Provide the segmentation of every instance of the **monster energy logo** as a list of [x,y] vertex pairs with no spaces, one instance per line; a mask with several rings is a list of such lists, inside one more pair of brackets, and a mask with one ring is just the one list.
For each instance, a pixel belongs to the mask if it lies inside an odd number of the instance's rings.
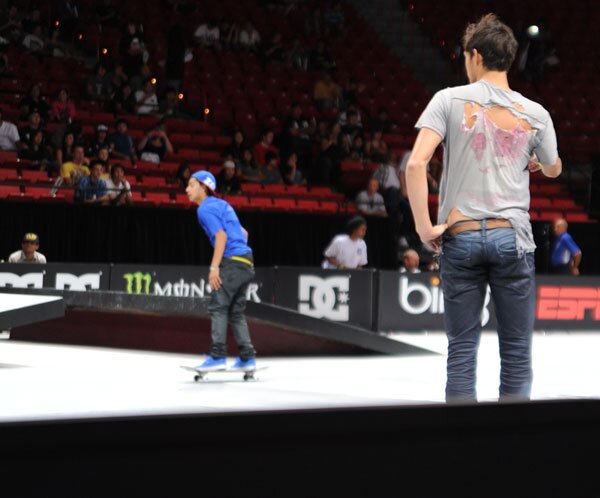
[[136,273],[129,273],[122,275],[126,282],[126,292],[132,294],[149,294],[152,277],[150,273],[134,272]]
[[[160,296],[193,297],[198,297],[203,298],[211,294],[212,290],[208,282],[201,278],[196,282],[192,281],[187,281],[183,278],[173,281],[158,281],[156,273],[132,272],[123,274],[123,278],[126,282],[126,292],[130,294],[150,294]],[[253,282],[248,287],[246,293],[247,299],[256,302],[262,302],[258,295],[259,285]],[[153,282],[153,276],[157,278]]]

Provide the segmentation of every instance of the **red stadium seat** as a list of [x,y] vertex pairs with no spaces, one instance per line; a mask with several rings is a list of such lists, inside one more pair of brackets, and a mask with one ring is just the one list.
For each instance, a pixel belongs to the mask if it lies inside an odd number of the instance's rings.
[[552,202],[550,198],[546,197],[532,197],[530,201],[530,207],[531,209],[535,209],[548,208],[552,206]]
[[64,194],[60,192],[56,194],[51,194],[51,187],[29,187],[29,186],[25,188],[25,194],[33,197],[34,199],[38,199],[44,201],[60,202],[64,202],[68,199]]
[[21,196],[21,191],[19,186],[0,185],[0,198],[18,197]]
[[334,214],[338,213],[339,207],[337,202],[333,201],[320,201],[319,206],[319,211],[323,213],[330,214]]
[[286,211],[294,210],[296,207],[296,201],[295,199],[285,198],[274,198],[273,202],[276,209]]
[[245,182],[241,184],[242,191],[249,194],[256,194],[264,192],[264,188],[261,184],[246,182]]
[[280,195],[286,192],[286,186],[283,184],[268,184],[270,185],[265,185],[263,188],[265,194],[274,195]]
[[307,199],[298,199],[297,201],[297,205],[298,209],[305,211],[308,211],[315,212],[319,211],[319,201],[315,200]]
[[161,176],[153,176],[143,175],[142,178],[141,186],[146,187],[166,187],[165,177]]
[[158,205],[169,205],[173,204],[171,199],[168,193],[164,192],[145,192],[145,199],[153,202]]
[[250,197],[249,199],[250,203],[250,207],[255,208],[268,210],[274,208],[273,199],[270,197]]
[[12,168],[0,168],[0,181],[18,181],[19,177],[16,169]]
[[141,191],[137,191],[136,190],[132,191],[132,201],[134,205],[149,206],[154,206],[155,204],[153,201],[145,198],[144,197]]
[[174,204],[183,207],[187,207],[185,208],[196,206],[189,199],[189,198],[186,194],[180,193],[176,193],[175,196]]
[[26,181],[38,183],[48,183],[52,182],[52,179],[48,177],[47,171],[33,170],[25,170],[25,169],[21,171],[21,180]]
[[572,212],[568,212],[566,213],[565,214],[565,218],[567,222],[581,222],[585,223],[594,222],[595,224],[596,220],[589,219],[589,217],[586,213]]
[[247,196],[239,195],[230,195],[223,198],[235,209],[243,209],[248,208],[250,204]]

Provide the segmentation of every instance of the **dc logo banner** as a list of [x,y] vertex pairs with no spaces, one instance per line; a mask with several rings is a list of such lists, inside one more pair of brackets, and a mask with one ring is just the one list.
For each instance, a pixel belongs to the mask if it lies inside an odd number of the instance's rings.
[[335,276],[323,278],[311,275],[299,275],[299,300],[298,309],[300,313],[317,318],[324,318],[336,321],[349,321],[349,304],[350,278],[347,276]]
[[0,287],[27,288],[43,288],[44,273],[27,273],[22,275],[18,275],[14,273],[4,272],[0,272]]
[[96,290],[100,288],[100,281],[102,272],[97,273],[86,273],[78,276],[68,273],[56,273],[56,289],[76,291]]

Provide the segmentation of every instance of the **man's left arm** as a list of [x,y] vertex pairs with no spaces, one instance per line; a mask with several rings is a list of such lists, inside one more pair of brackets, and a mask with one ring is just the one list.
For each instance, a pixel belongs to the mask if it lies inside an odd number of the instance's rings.
[[566,241],[567,246],[572,255],[571,266],[570,270],[572,275],[579,275],[579,265],[581,261],[582,257],[582,252],[578,245],[575,242],[569,233]]
[[221,287],[222,283],[220,275],[219,267],[223,258],[227,240],[227,233],[222,229],[214,234],[215,241],[212,260],[211,261],[209,275],[209,283],[214,290],[217,290]]
[[571,265],[571,273],[576,276],[580,275],[579,274],[579,265],[581,261],[582,257],[582,253],[580,250],[578,253],[574,254]]

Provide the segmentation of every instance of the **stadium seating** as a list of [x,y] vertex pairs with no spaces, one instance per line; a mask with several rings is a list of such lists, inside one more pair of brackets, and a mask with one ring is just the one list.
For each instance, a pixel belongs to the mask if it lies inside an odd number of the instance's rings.
[[[187,64],[182,90],[183,102],[193,113],[193,119],[166,119],[166,126],[175,151],[160,164],[139,161],[134,165],[122,160],[133,189],[135,204],[185,208],[191,205],[176,183],[171,183],[181,161],[188,161],[192,170],[207,169],[217,175],[223,160],[221,152],[231,141],[230,131],[235,127],[243,129],[250,144],[255,140],[264,125],[278,130],[293,101],[299,102],[305,115],[319,119],[336,117],[337,113],[329,110],[319,111],[312,98],[313,85],[320,73],[266,64],[257,54],[225,51],[218,54],[196,47],[193,60]],[[398,159],[411,147],[414,139],[413,123],[432,94],[370,29],[349,5],[343,5],[348,28],[344,36],[329,42],[330,51],[337,63],[336,78],[342,86],[353,76],[365,86],[358,99],[365,130],[381,105],[387,107],[397,127],[383,138]],[[515,74],[516,86],[546,105],[555,119],[560,139],[570,159],[583,160],[598,146],[599,128],[591,110],[600,108],[597,97],[586,91],[598,81],[594,66],[584,58],[576,64],[582,71],[573,71],[574,54],[583,53],[578,47],[577,23],[589,15],[599,15],[584,2],[574,7],[552,0],[547,19],[551,30],[564,32],[558,47],[561,65],[538,90]],[[116,117],[99,103],[82,99],[81,94],[89,70],[80,59],[36,58],[20,47],[10,45],[9,58],[19,61],[13,76],[0,79],[0,104],[4,118],[23,126],[17,105],[24,96],[25,82],[40,81],[46,99],[51,99],[62,86],[67,86],[77,103],[79,119],[86,134],[91,135],[100,122],[114,128]],[[340,165],[342,192],[319,186],[264,186],[248,183],[242,185],[242,195],[226,197],[236,208],[346,214],[357,212],[352,200],[357,191],[365,187],[377,164],[345,160]],[[464,28],[465,9],[472,8],[467,18],[476,17],[485,7],[466,0],[458,0],[451,5],[430,0],[401,0],[401,4],[430,35],[433,42],[452,60],[456,34]],[[187,36],[203,20],[214,15],[250,19],[266,38],[276,30],[289,33],[304,22],[301,9],[284,15],[280,10],[267,11],[255,0],[204,2],[203,7],[189,16],[185,28]],[[20,161],[16,152],[0,151],[0,197],[72,201],[72,189],[63,189],[54,197],[40,194],[50,180],[44,171],[28,169],[26,161]],[[532,174],[532,217],[545,219],[558,213],[578,220],[589,221],[583,207],[574,200],[559,181],[547,182]],[[158,2],[145,4],[147,44],[154,62],[167,53],[163,35],[167,15]],[[100,31],[92,21],[85,25],[86,37],[97,36],[98,41],[110,53],[116,53],[121,33],[116,27]],[[126,115],[131,135],[138,140],[158,123],[157,116]],[[511,22],[520,11],[518,0],[506,0],[499,13]],[[119,6],[125,12],[135,16],[137,1]],[[81,2],[82,15],[91,12],[93,2]],[[165,76],[160,65],[153,64],[160,85]],[[429,204],[432,214],[437,207],[437,196],[432,195]],[[50,134],[58,128],[58,123],[48,123],[47,130]],[[562,92],[568,73],[569,95]],[[316,39],[303,40],[310,49]]]

